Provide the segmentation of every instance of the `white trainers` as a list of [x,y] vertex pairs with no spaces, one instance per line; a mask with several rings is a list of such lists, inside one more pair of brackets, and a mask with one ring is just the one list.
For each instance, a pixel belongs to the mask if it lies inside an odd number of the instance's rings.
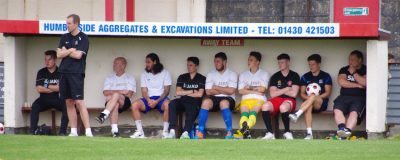
[[78,137],[78,134],[74,133],[71,133],[67,136],[72,137]]
[[274,140],[275,138],[274,134],[270,133],[272,132],[267,132],[263,138],[261,139],[266,140]]
[[291,121],[296,122],[297,122],[298,118],[299,117],[295,114],[290,114],[289,117]]
[[130,137],[130,138],[137,139],[141,139],[146,138],[143,132],[137,131],[135,131]]
[[284,138],[287,140],[293,140],[293,136],[291,132],[287,132],[283,134]]
[[174,129],[171,129],[169,133],[167,132],[166,131],[167,134],[164,138],[164,135],[165,131],[163,134],[163,139],[175,139],[176,138],[175,131]]
[[313,135],[309,134],[308,133],[304,139],[305,140],[312,140],[313,139]]
[[186,131],[185,132],[184,131],[180,137],[180,139],[190,139],[189,133]]
[[162,135],[162,139],[166,139],[169,138],[169,134],[171,134],[167,131],[161,131],[163,132]]
[[86,135],[85,133],[86,137],[93,137],[93,134],[91,133],[86,133]]

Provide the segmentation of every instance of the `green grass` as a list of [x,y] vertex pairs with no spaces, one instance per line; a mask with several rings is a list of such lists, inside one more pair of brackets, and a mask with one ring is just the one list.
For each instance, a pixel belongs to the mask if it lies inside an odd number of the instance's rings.
[[400,159],[400,138],[395,138],[390,140],[350,141],[318,140],[309,141],[299,140],[290,141],[280,140],[269,141],[255,140],[225,140],[213,139],[196,141],[192,140],[162,140],[158,139],[136,140],[125,138],[116,139],[104,137],[97,137],[93,138],[79,137],[34,136],[20,135],[0,135],[0,160],[37,159],[47,159],[51,160],[62,159],[93,159],[97,160],[106,159],[154,159],[158,160],[171,159],[199,159],[203,160],[214,159],[237,159],[244,160],[257,159],[261,160],[268,159],[316,159],[320,160],[335,159],[367,160],[368,159],[391,159],[396,160]]

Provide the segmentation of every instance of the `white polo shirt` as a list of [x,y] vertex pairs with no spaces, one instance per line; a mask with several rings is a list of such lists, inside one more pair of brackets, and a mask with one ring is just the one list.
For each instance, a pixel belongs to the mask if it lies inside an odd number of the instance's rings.
[[[220,73],[216,70],[214,70],[207,74],[206,80],[206,84],[205,89],[212,89],[213,84],[214,85],[222,87],[228,87],[237,88],[237,74],[229,69],[226,69],[224,73]],[[217,97],[225,97],[229,96],[235,99],[235,94],[229,95],[223,94],[214,95]]]
[[164,68],[161,72],[155,75],[150,72],[148,72],[144,71],[141,75],[141,87],[146,87],[148,90],[148,95],[149,97],[156,96],[161,96],[164,91],[164,86],[168,86],[172,84],[171,76],[169,72],[165,69]]
[[103,90],[127,90],[132,91],[136,93],[136,82],[133,76],[126,73],[120,76],[118,76],[114,73],[113,73],[106,77]]
[[[252,87],[257,87],[261,86],[266,88],[268,87],[269,77],[269,73],[261,69],[260,69],[255,73],[254,74],[248,70],[240,74],[239,79],[239,90],[242,89],[247,86]],[[242,100],[255,98],[256,99],[262,99],[262,100],[266,101],[266,97],[265,95],[251,94],[245,94],[247,95],[242,95]]]

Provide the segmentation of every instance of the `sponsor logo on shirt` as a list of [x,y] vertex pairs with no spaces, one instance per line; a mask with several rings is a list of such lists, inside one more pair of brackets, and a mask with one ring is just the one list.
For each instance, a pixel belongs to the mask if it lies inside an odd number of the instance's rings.
[[228,82],[218,82],[218,84],[217,85],[222,87],[227,86],[228,86]]
[[188,84],[184,83],[183,86],[183,88],[194,89],[195,89],[199,88],[198,84]]
[[347,75],[347,80],[351,82],[355,82],[355,79],[353,75]]
[[261,86],[261,82],[257,81],[251,81],[249,85],[250,86]]

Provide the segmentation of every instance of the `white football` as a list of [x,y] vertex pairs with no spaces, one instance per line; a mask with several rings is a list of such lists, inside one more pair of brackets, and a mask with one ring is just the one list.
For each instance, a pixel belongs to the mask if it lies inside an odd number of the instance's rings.
[[316,96],[320,95],[321,90],[321,86],[320,88],[319,84],[315,83],[310,83],[312,84],[307,85],[306,90],[307,95],[310,96],[311,94],[318,95]]
[[0,134],[4,134],[5,133],[5,129],[3,124],[1,122],[0,125]]

